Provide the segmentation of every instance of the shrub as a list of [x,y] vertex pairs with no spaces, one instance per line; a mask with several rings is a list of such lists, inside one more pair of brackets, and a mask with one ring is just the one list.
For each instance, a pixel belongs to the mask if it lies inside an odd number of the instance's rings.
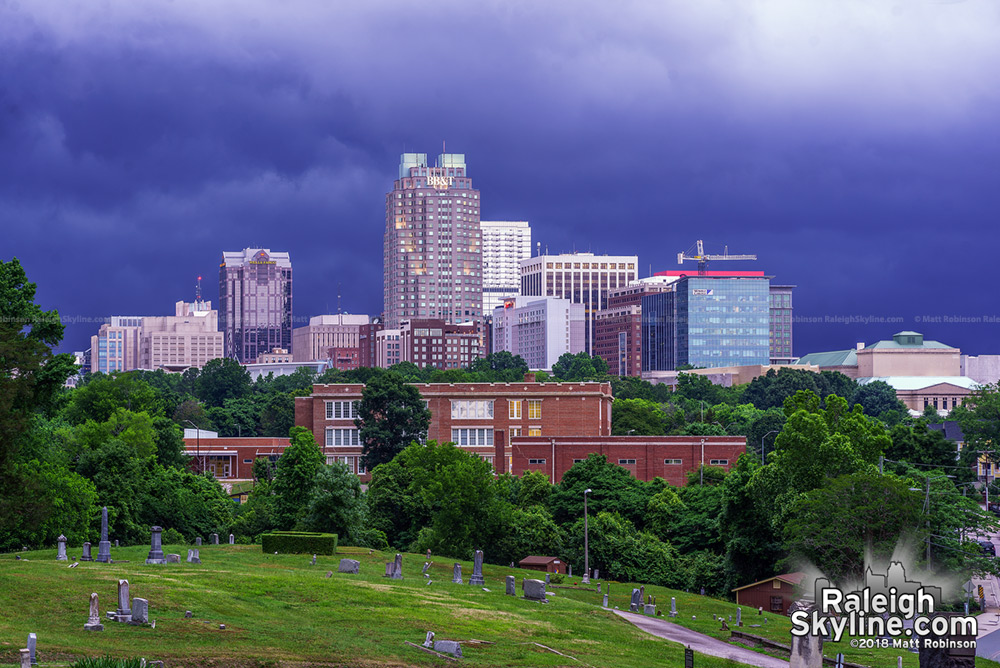
[[299,553],[312,554],[322,554],[331,555],[336,552],[338,538],[337,534],[318,533],[287,531],[279,531],[261,535],[262,553],[276,553],[295,554]]
[[173,528],[167,528],[162,533],[161,538],[161,542],[163,545],[178,544],[187,544],[188,542],[182,534],[177,530]]

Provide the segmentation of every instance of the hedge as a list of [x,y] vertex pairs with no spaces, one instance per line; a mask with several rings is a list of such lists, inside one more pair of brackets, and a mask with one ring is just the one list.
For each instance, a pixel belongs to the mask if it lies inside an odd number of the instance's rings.
[[271,553],[300,554],[298,553],[333,555],[337,550],[338,534],[286,531],[277,531],[261,535],[262,553]]

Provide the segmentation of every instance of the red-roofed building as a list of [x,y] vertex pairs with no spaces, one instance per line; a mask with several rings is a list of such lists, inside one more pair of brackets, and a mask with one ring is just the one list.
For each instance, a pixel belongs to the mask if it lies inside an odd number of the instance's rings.
[[802,572],[795,572],[776,576],[731,590],[736,594],[736,605],[759,608],[772,613],[788,614],[788,609],[795,600],[804,593],[799,591],[806,574]]

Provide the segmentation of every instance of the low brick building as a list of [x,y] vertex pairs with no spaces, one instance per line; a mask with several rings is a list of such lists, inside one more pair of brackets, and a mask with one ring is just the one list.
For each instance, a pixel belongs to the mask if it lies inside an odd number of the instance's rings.
[[566,563],[557,557],[535,556],[529,556],[519,561],[518,566],[523,569],[533,570],[550,573],[566,574]]
[[754,608],[762,608],[766,611],[781,614],[788,614],[788,608],[801,594],[799,588],[806,574],[802,572],[795,572],[776,576],[731,590],[736,595],[736,605]]
[[200,437],[184,437],[185,453],[192,458],[189,466],[194,472],[209,471],[220,481],[251,480],[253,461],[258,458],[265,458],[275,463],[290,442],[288,438],[265,437],[222,437],[210,436],[211,432],[202,432]]
[[[495,467],[502,472],[511,471],[511,439],[521,436],[554,437],[601,437],[610,435],[612,392],[610,383],[537,383],[529,373],[526,382],[496,383],[455,383],[415,384],[432,415],[427,437],[440,443],[451,442],[478,454],[493,464],[498,458],[502,463]],[[311,429],[328,462],[340,460],[366,481],[369,475],[360,465],[362,450],[358,428],[354,422],[364,386],[360,384],[313,385],[312,395],[295,399],[295,424]]]
[[636,478],[647,482],[658,476],[675,486],[685,486],[688,472],[697,471],[702,461],[707,466],[718,466],[728,471],[739,456],[746,451],[746,439],[741,436],[575,436],[516,437],[511,440],[512,472],[519,475],[527,471],[539,471],[548,475],[553,484],[559,483],[564,473],[576,463],[584,460],[591,454],[605,455],[609,461],[623,466]]

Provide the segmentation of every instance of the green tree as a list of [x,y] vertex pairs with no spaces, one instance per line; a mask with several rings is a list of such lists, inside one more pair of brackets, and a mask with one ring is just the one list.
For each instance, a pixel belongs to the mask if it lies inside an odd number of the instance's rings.
[[138,376],[130,373],[94,374],[88,383],[72,392],[70,401],[65,412],[66,419],[75,424],[81,424],[89,420],[101,423],[108,421],[117,411],[121,410],[133,413],[145,413],[151,417],[163,414],[162,403],[157,391]]
[[468,369],[472,372],[482,374],[482,380],[488,382],[510,382],[523,380],[524,374],[528,372],[529,368],[525,360],[518,355],[514,355],[507,351],[499,351],[474,361]]
[[547,475],[539,471],[526,471],[519,479],[516,501],[518,506],[523,509],[536,505],[545,506],[552,491],[552,486]]
[[604,455],[593,454],[583,461],[575,464],[563,475],[558,485],[554,486],[549,501],[549,506],[556,522],[563,527],[583,517],[583,491],[588,488],[593,490],[588,496],[588,512],[593,513],[605,511],[619,514],[627,520],[640,526],[644,523],[644,516],[652,491],[648,484],[635,478],[623,467],[610,463]]
[[616,398],[612,407],[612,435],[626,435],[630,434],[643,435],[664,435],[665,429],[666,415],[661,407],[654,402],[641,399],[624,399]]
[[274,520],[277,526],[287,530],[294,529],[306,515],[310,500],[313,496],[316,477],[324,463],[323,456],[310,430],[304,427],[297,426],[292,428],[289,434],[290,442],[278,459],[272,491],[275,497],[274,506]]
[[357,544],[359,535],[362,530],[364,507],[359,479],[345,464],[339,462],[321,468],[313,483],[313,490],[303,522],[304,528],[311,531],[335,533],[341,538],[340,542],[345,543]]
[[372,470],[380,464],[390,461],[411,443],[425,440],[430,421],[430,413],[416,387],[410,385],[398,374],[391,372],[372,378],[363,391],[355,423],[359,429],[363,455],[362,461],[367,470]]
[[260,413],[259,432],[261,436],[279,437],[287,434],[295,422],[295,413],[294,396],[283,392],[275,392],[268,395],[264,401]]
[[208,361],[202,368],[196,382],[197,395],[208,407],[222,407],[227,399],[238,399],[250,394],[252,383],[249,371],[232,358],[218,358]]
[[557,380],[575,382],[593,380],[602,380],[607,376],[608,368],[606,361],[599,356],[592,356],[583,351],[577,354],[567,353],[562,354],[552,368],[552,376]]
[[35,546],[55,546],[57,536],[64,534],[72,545],[79,544],[91,538],[89,531],[92,517],[96,514],[96,490],[90,481],[58,464],[32,460],[16,464],[14,476],[23,486],[20,491],[24,501],[18,506],[19,512],[0,524],[0,551],[12,551],[24,545]]
[[411,488],[412,469],[403,463],[402,458],[397,457],[389,462],[377,466],[372,472],[366,495],[369,523],[371,527],[380,531],[386,536],[390,545],[402,549],[408,547],[416,540],[419,530],[430,523],[430,511],[422,497]]
[[894,411],[907,415],[907,408],[897,397],[894,388],[884,381],[871,381],[858,387],[853,397],[853,403],[861,405],[865,414],[876,418],[881,414],[888,411]]

